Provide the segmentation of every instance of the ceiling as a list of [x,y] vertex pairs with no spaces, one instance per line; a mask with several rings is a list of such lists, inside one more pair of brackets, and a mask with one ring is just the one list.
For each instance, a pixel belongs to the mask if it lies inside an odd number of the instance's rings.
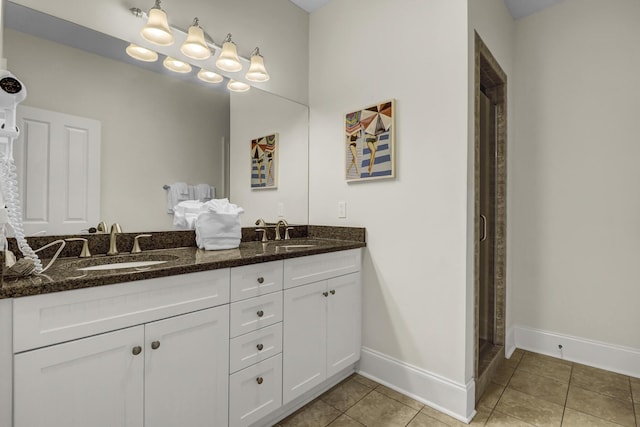
[[[503,0],[514,19],[519,19],[561,2],[563,0]],[[323,6],[331,0],[289,0],[301,8],[310,13]],[[470,0],[473,1],[481,1],[479,0]]]

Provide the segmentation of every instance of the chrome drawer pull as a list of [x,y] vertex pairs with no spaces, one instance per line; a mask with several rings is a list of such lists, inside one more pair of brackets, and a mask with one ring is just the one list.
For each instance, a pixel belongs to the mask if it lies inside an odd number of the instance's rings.
[[140,354],[142,352],[142,348],[139,346],[134,346],[132,350],[132,354],[136,356]]
[[263,382],[264,381],[262,377],[258,377],[256,380],[259,385],[261,385]]
[[258,277],[257,280],[258,283],[260,284],[264,283],[264,278],[262,277]]
[[153,350],[157,350],[160,346],[160,342],[158,341],[154,341],[151,343],[151,347]]
[[263,348],[263,344],[259,344],[258,343],[257,348],[259,351],[263,350],[264,346]]
[[259,317],[263,317],[264,313],[263,310],[259,310],[257,313],[258,318]]

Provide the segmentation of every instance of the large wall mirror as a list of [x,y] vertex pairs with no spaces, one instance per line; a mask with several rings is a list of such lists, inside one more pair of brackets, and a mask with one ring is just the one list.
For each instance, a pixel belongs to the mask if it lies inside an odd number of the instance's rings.
[[[28,90],[25,106],[94,119],[101,122],[100,177],[100,219],[108,223],[119,222],[125,232],[171,230],[173,217],[167,211],[167,191],[162,187],[177,182],[192,184],[206,183],[215,187],[217,198],[225,197],[245,208],[242,225],[251,225],[259,216],[270,222],[284,216],[290,223],[305,224],[308,218],[308,108],[304,105],[256,88],[241,94],[231,93],[224,87],[207,86],[191,76],[183,77],[164,71],[153,70],[127,57],[124,50],[129,43],[11,2],[5,2],[4,54],[8,62],[8,69],[24,82]],[[278,188],[258,191],[250,189],[251,161],[251,140],[276,131],[280,137]],[[41,232],[56,234],[43,225]]]

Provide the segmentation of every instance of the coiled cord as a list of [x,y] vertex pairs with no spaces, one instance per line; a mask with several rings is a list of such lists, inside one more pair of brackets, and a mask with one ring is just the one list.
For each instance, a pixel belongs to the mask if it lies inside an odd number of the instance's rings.
[[[9,224],[12,228],[19,247],[24,257],[31,260],[34,264],[35,268],[34,272],[38,274],[44,271],[41,261],[33,250],[26,241],[25,234],[22,223],[22,215],[19,198],[16,169],[12,157],[11,150],[7,156],[0,161],[0,186],[4,196],[9,222]],[[11,137],[8,145],[12,145]]]

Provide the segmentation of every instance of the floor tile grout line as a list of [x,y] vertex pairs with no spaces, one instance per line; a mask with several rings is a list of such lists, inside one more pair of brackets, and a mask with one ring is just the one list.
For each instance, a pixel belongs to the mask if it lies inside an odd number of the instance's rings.
[[630,375],[628,376],[630,392],[632,409],[633,409],[636,426],[636,427],[640,426],[640,421],[639,419],[640,415],[636,409],[635,397],[633,392],[633,388]]
[[567,386],[567,390],[563,406],[563,411],[561,419],[561,427],[564,422],[564,417],[566,412],[568,400],[568,397],[571,385],[571,382],[573,378],[574,364],[575,363],[571,363],[571,368],[568,385]]

